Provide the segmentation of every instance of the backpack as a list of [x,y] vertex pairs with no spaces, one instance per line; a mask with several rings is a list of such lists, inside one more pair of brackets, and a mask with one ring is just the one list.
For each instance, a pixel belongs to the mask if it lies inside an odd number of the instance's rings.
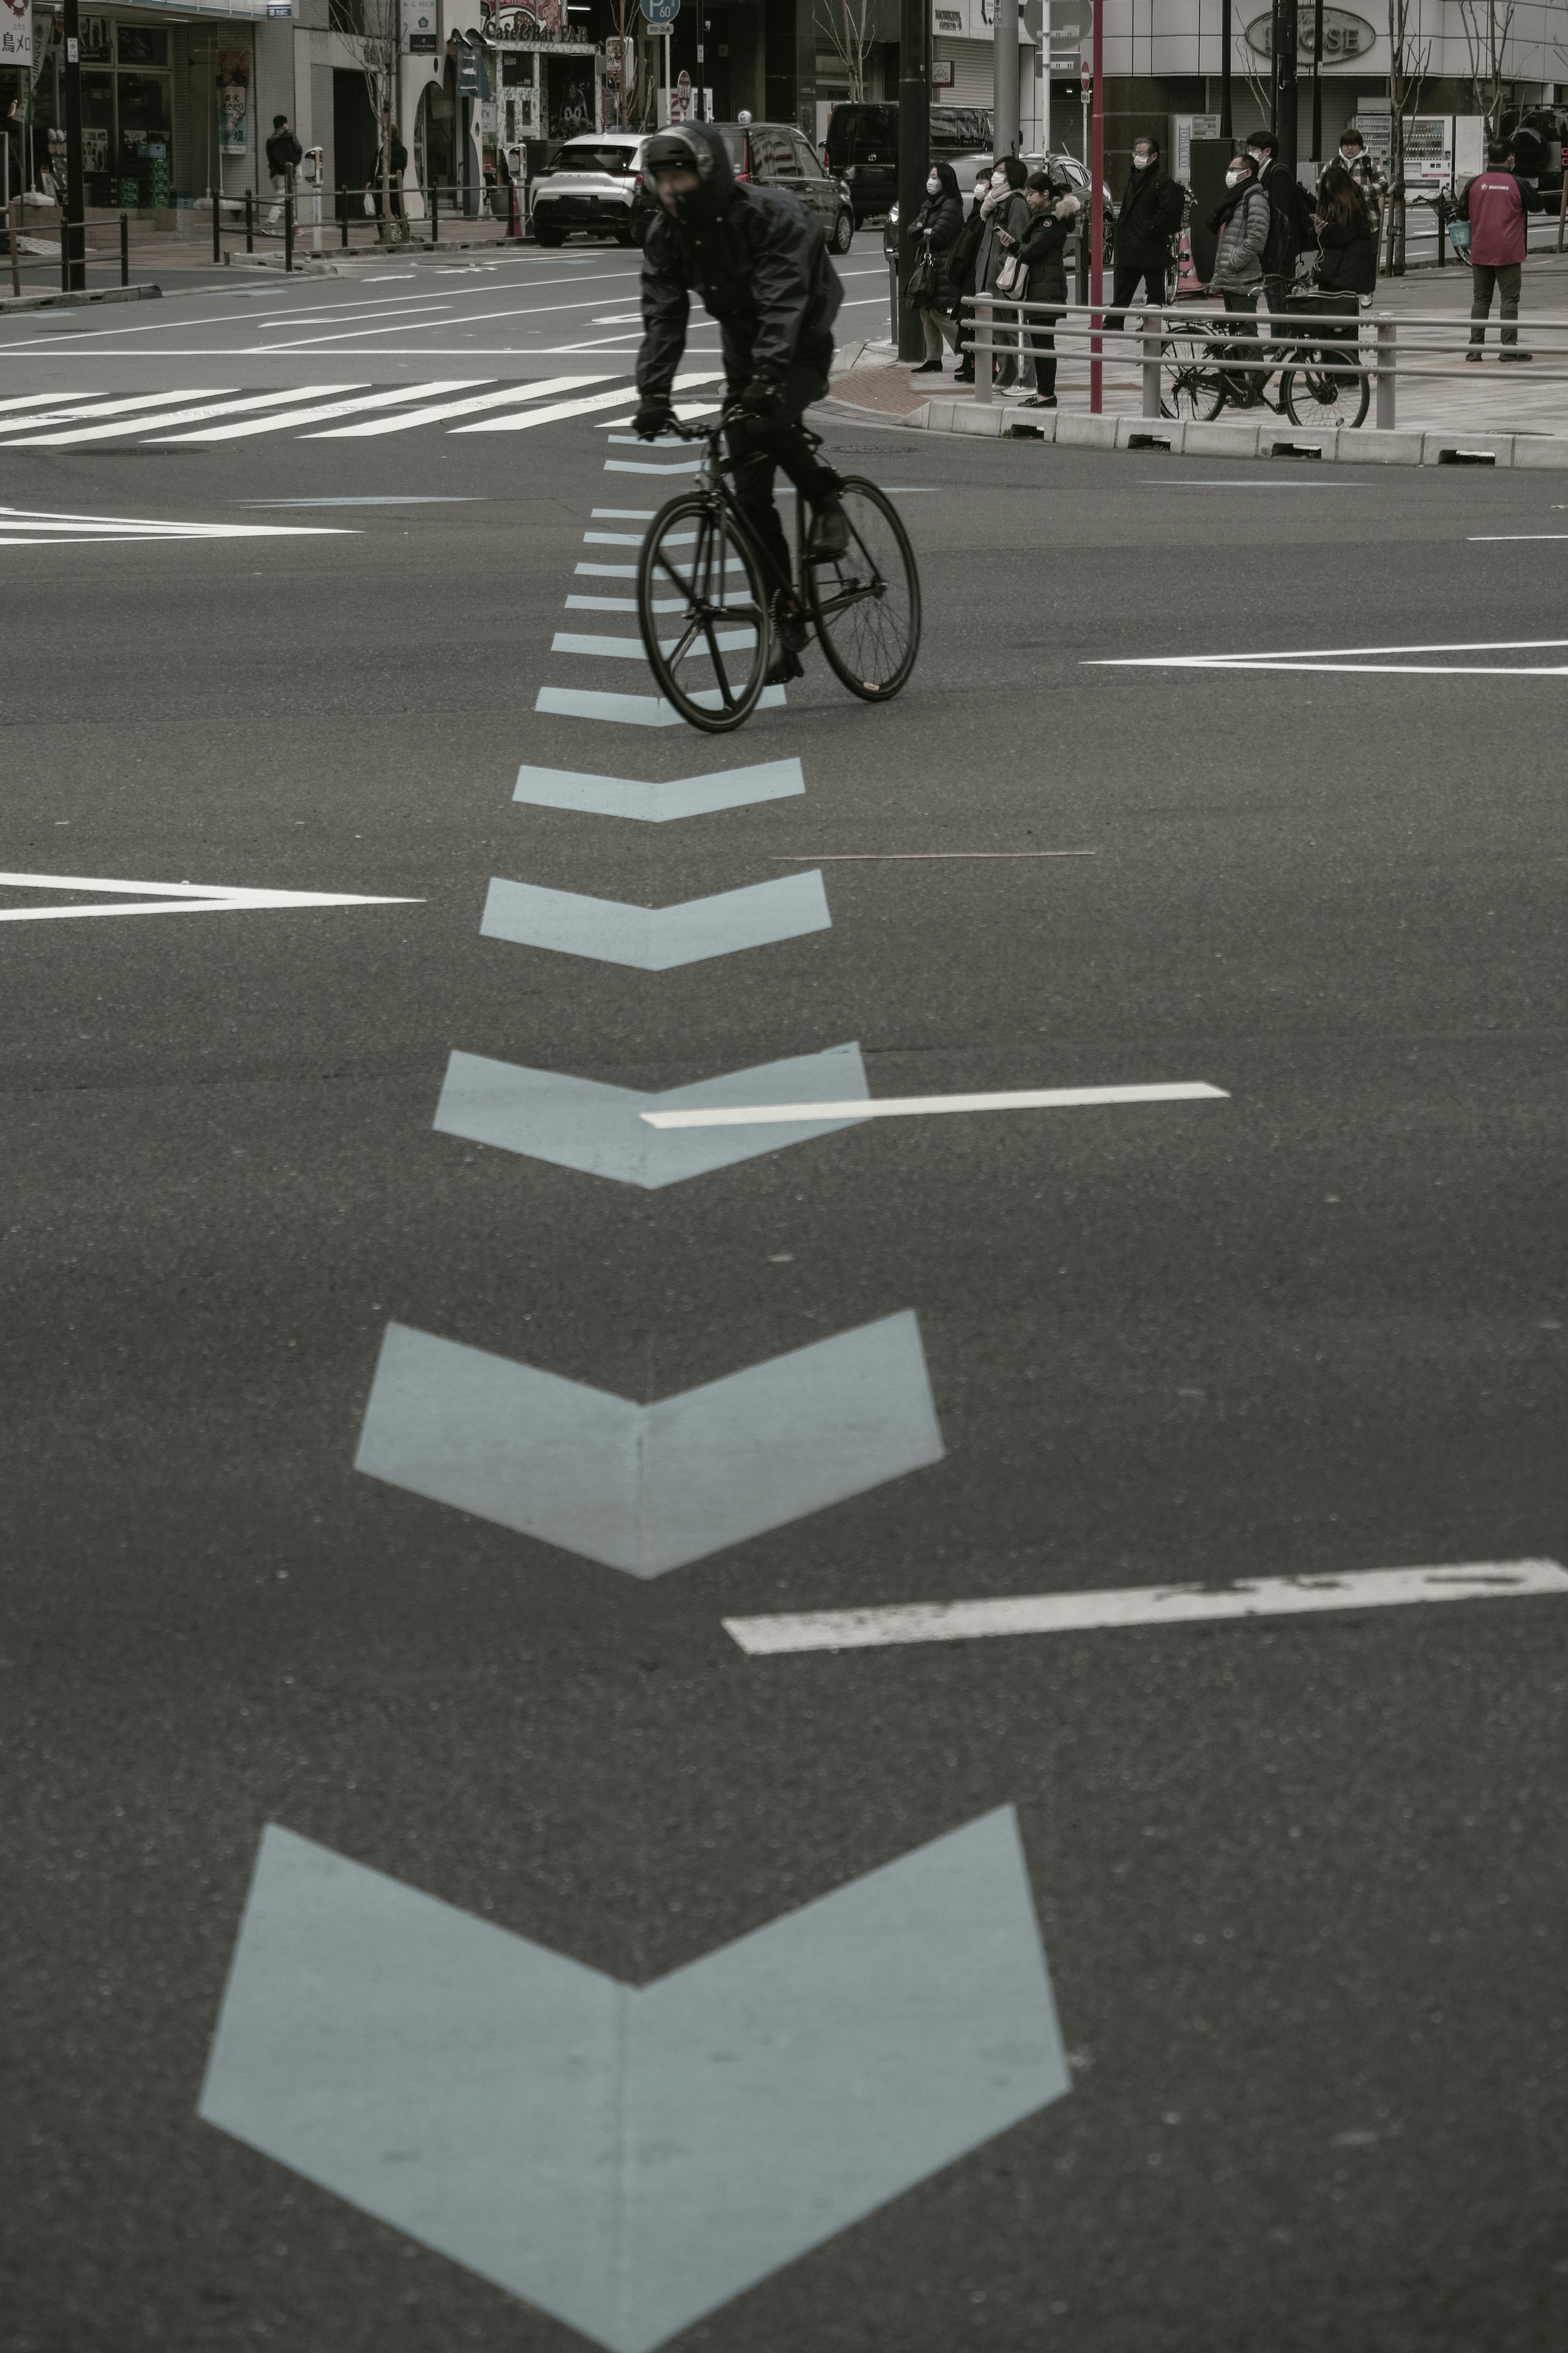
[[1268,190],[1264,188],[1263,193],[1269,210],[1269,225],[1261,259],[1261,267],[1266,278],[1289,275],[1294,247],[1294,221],[1290,215],[1275,204]]

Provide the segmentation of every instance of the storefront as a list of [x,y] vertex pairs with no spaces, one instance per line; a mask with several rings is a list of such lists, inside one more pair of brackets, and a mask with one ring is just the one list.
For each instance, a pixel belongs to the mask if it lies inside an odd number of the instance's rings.
[[[256,104],[258,20],[291,18],[289,0],[258,0],[249,8],[230,0],[222,11],[151,6],[80,16],[79,48],[85,200],[89,208],[162,210],[193,205],[218,185],[230,194],[266,184]],[[58,200],[64,174],[64,19],[45,8],[34,8],[32,68],[0,67],[0,107],[16,100],[21,132],[12,150],[28,187]],[[285,86],[277,111],[294,112]]]
[[604,54],[590,43],[561,38],[531,38],[508,36],[509,12],[502,12],[496,33],[486,44],[491,69],[492,97],[483,109],[484,145],[489,157],[499,142],[508,147],[544,139],[552,146],[567,139],[605,128],[603,98]]

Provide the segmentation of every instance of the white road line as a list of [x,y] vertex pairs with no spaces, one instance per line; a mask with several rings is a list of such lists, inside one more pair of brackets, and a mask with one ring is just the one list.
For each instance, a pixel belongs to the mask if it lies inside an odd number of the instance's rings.
[[[285,393],[251,396],[242,399],[207,403],[158,416],[121,418],[110,424],[86,426],[0,443],[0,447],[61,447],[134,434],[150,425],[161,432],[171,425],[185,424],[300,398],[297,386]],[[324,392],[340,393],[356,389],[347,385],[323,386]]]
[[[593,308],[597,297],[588,301],[533,306],[512,306],[475,313],[462,312],[430,322],[450,328],[471,325],[506,317],[522,318],[584,308]],[[269,347],[279,351],[307,350],[327,343],[342,340],[347,333],[358,332],[356,328],[331,337],[308,337]],[[373,333],[397,331],[395,327],[383,330],[371,330]],[[420,322],[410,320],[404,322],[415,326]]]
[[1202,1082],[1169,1083],[1029,1091],[821,1103],[741,1106],[642,1113],[643,1121],[658,1129],[699,1128],[831,1120],[854,1120],[986,1111],[1080,1107],[1162,1102],[1229,1099],[1227,1092]]
[[1488,543],[1551,541],[1559,541],[1568,538],[1568,533],[1550,533],[1511,534],[1468,534],[1470,543]]
[[1479,651],[1559,649],[1568,646],[1568,639],[1491,641],[1458,641],[1450,643],[1371,646],[1233,654],[1216,653],[1183,656],[1100,659],[1082,665],[1093,667],[1267,668],[1279,665],[1320,664],[1386,656]]
[[0,888],[59,889],[100,894],[128,891],[155,892],[155,899],[103,905],[0,909],[0,923],[32,922],[143,914],[254,911],[290,907],[405,904],[424,903],[405,898],[260,889],[240,886],[203,886],[21,872],[0,873]]
[[1541,1559],[1248,1580],[1220,1589],[1194,1585],[1104,1590],[961,1602],[726,1619],[724,1628],[742,1651],[755,1656],[1073,1631],[1568,1593],[1568,1572],[1553,1560]]
[[[304,438],[368,438],[410,429],[429,423],[497,407],[531,401],[579,386],[604,382],[602,375],[554,377],[522,385],[514,385],[471,398],[416,408],[391,417]],[[437,391],[439,386],[419,387]]]
[[[104,537],[131,535],[142,540],[180,540],[310,535],[359,535],[350,527],[324,526],[271,526],[232,523],[167,522],[153,519],[110,516],[53,515],[48,512],[0,507],[0,530],[9,530],[10,521],[51,526],[55,533],[91,532],[99,536],[79,543],[100,543]],[[8,543],[41,543],[12,539]]]
[[219,441],[283,431],[366,410],[403,405],[426,392],[458,391],[488,379],[452,379],[426,385],[405,386],[319,405],[314,395],[294,387],[292,398],[311,404],[288,409],[275,415],[209,429],[159,438],[180,441]]
[[[52,407],[61,402],[80,404],[85,408],[101,398],[101,389],[96,393],[36,392],[0,399],[0,413],[14,412],[26,408]],[[13,416],[10,422],[19,421]],[[187,395],[168,397],[191,396]]]
[[65,406],[49,406],[26,417],[7,419],[7,427],[25,426],[29,435],[41,427],[122,417],[129,412],[165,410],[184,402],[238,396],[238,387],[191,387],[179,391],[123,396],[110,400],[89,396]]
[[[477,424],[455,427],[454,434],[465,434],[521,430],[546,422],[584,415],[623,403],[627,396],[624,385],[615,390],[541,411],[483,420]],[[713,373],[677,376],[671,388],[678,391],[714,380]]]
[[591,508],[591,515],[593,519],[652,521],[657,510],[631,510],[616,507]]

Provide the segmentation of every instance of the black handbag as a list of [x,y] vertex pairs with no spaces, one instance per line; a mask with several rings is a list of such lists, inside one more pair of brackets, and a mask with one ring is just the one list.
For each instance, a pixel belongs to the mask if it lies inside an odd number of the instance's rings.
[[906,300],[913,303],[928,301],[936,295],[938,281],[937,265],[928,238],[922,247],[911,270],[904,290]]

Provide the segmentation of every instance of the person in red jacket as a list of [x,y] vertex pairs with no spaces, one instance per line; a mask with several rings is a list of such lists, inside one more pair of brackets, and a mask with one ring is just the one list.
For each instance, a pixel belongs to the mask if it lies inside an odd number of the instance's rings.
[[[1529,361],[1534,353],[1518,349],[1518,321],[1523,262],[1527,252],[1527,212],[1542,209],[1545,200],[1518,178],[1512,148],[1494,142],[1489,145],[1487,169],[1468,185],[1461,207],[1471,227],[1470,255],[1473,284],[1472,320],[1484,322],[1489,316],[1494,285],[1500,298],[1500,360]],[[1472,329],[1467,360],[1479,363],[1486,332],[1484,323]]]

